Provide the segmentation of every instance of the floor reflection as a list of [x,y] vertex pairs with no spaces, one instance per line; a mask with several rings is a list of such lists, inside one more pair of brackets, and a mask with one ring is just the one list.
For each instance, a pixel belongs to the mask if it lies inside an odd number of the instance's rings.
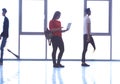
[[4,61],[4,65],[2,66],[0,66],[0,84],[120,84],[120,81],[118,76],[120,75],[119,70],[120,72],[119,64],[120,66],[120,62],[112,62],[108,61],[104,62],[94,61],[88,62],[92,65],[89,67],[81,67],[80,62],[78,61],[64,61],[64,63],[66,67],[64,68],[53,68],[52,66],[52,62],[47,61]]
[[19,84],[19,75],[20,73],[19,71],[19,67],[18,63],[20,62],[11,62],[13,61],[7,63],[6,61],[3,65],[0,65],[0,78],[1,80],[0,79],[0,84]]
[[87,84],[86,77],[86,72],[85,74],[86,67],[82,67],[82,80],[83,84]]
[[82,67],[82,83],[85,84],[96,84],[95,81],[94,76],[94,72],[93,74],[94,69],[92,69],[89,67]]
[[61,76],[61,68],[53,68],[52,83],[53,84],[64,84],[63,81],[62,77]]
[[3,66],[0,66],[0,84],[3,84]]

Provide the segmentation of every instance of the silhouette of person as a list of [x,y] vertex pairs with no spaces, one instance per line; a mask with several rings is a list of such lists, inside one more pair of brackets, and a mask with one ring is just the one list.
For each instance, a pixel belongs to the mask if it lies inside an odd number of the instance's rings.
[[3,59],[4,47],[6,46],[6,42],[9,35],[9,20],[6,16],[7,10],[8,9],[4,8],[2,10],[2,15],[4,16],[3,29],[2,33],[0,35],[0,39],[2,39],[1,45],[0,48],[1,52],[0,65],[4,64],[3,63]]
[[[50,31],[51,31],[53,35],[51,39],[53,49],[52,53],[53,67],[63,67],[65,66],[60,63],[64,52],[64,43],[62,37],[62,30],[61,23],[58,19],[60,18],[61,14],[61,12],[57,11],[54,13],[53,19],[52,17],[52,20],[50,20],[49,25]],[[56,63],[56,54],[58,47],[60,51],[58,55],[58,59]]]
[[85,55],[87,51],[88,45],[90,43],[91,43],[95,51],[96,47],[95,46],[94,40],[91,34],[91,21],[89,17],[91,15],[91,11],[90,8],[88,8],[85,10],[84,23],[84,32],[83,39],[84,43],[83,41],[84,45],[83,46],[82,59],[82,64],[80,65],[85,66],[91,66],[86,63],[85,62]]

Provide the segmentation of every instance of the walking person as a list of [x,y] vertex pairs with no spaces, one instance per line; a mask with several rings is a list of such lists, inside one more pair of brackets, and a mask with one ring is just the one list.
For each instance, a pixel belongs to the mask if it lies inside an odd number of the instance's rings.
[[4,16],[3,29],[2,33],[0,35],[0,39],[2,39],[1,45],[0,48],[1,52],[0,65],[3,65],[3,59],[4,47],[6,46],[6,42],[9,35],[9,20],[6,16],[7,10],[8,9],[4,8],[2,10],[2,15]]
[[89,16],[91,15],[91,11],[90,8],[88,8],[85,10],[84,23],[84,32],[83,39],[84,43],[83,41],[84,45],[83,46],[82,59],[82,64],[80,65],[85,66],[91,66],[89,65],[84,61],[86,60],[85,56],[87,51],[88,45],[90,43],[91,43],[95,51],[96,47],[95,46],[94,40],[91,34],[91,21]]
[[[52,43],[53,50],[52,53],[53,67],[63,67],[65,66],[61,64],[61,60],[64,52],[64,43],[62,37],[62,30],[61,23],[58,19],[60,18],[61,14],[61,12],[60,11],[56,11],[54,14],[53,18],[52,19],[51,21],[50,19],[49,25],[50,31],[51,31],[53,35],[51,39]],[[60,51],[60,53],[59,51],[57,62],[56,59],[56,54],[58,47]]]

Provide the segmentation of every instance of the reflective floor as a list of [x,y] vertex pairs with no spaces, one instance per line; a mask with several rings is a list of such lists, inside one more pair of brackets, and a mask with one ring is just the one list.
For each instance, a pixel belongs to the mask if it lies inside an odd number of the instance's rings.
[[61,61],[63,62],[61,63],[65,65],[65,68],[53,68],[52,65],[52,61],[4,61],[4,63],[2,67],[0,64],[0,84],[120,84],[120,62],[118,61],[89,61],[86,63],[88,63],[92,66],[88,67],[81,67],[81,62],[79,61]]

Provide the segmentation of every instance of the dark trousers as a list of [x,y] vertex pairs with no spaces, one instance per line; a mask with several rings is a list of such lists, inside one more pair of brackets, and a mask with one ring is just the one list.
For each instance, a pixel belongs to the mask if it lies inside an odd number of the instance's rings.
[[3,37],[1,44],[1,48],[0,46],[1,51],[1,55],[0,62],[3,63],[3,58],[4,48],[6,44],[7,37]]
[[88,43],[87,38],[88,38],[86,33],[83,37],[84,43],[82,55],[82,62],[85,62],[85,55],[87,51],[88,45],[90,42],[93,47],[95,51],[95,49],[96,49],[93,37],[91,35],[90,37],[90,41]]
[[[54,36],[53,36],[51,40],[52,41],[52,45],[53,49],[52,54],[53,65],[58,64],[60,64],[61,59],[64,52],[64,43],[62,39],[62,37]],[[60,52],[59,51],[57,63],[56,62],[56,56],[57,48],[59,48]]]

